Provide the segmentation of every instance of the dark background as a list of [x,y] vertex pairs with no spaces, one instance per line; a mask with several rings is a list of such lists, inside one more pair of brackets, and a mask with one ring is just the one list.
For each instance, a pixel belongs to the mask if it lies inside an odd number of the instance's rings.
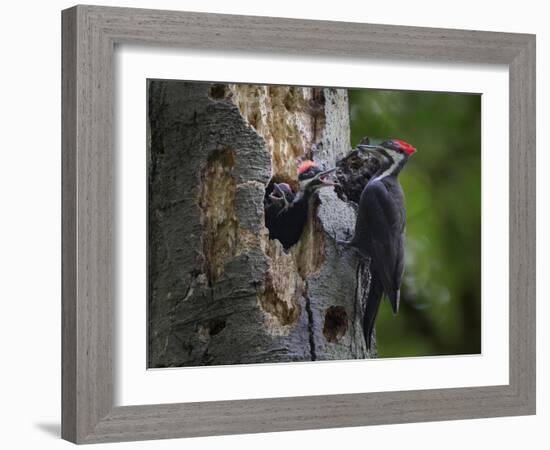
[[351,140],[354,147],[365,135],[377,142],[392,138],[402,139],[418,148],[399,177],[406,197],[407,214],[406,247],[406,263],[399,314],[394,317],[387,301],[382,302],[376,326],[379,357],[386,357],[481,353],[481,95],[350,89]]

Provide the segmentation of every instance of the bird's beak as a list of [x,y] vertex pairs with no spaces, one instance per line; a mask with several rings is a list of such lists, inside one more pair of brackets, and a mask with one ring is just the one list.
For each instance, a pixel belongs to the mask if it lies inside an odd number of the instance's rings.
[[326,187],[335,186],[339,184],[331,180],[328,180],[327,177],[336,171],[336,167],[333,168],[329,169],[322,172],[316,175],[315,179],[319,180],[321,182],[321,186],[319,187]]
[[379,159],[379,155],[385,158],[389,161],[391,161],[391,158],[387,153],[383,146],[377,145],[373,145],[361,144],[356,147],[356,148],[361,151],[367,152]]
[[279,184],[278,183],[274,183],[273,186],[273,190],[269,196],[274,200],[281,200],[282,197],[283,199],[285,195],[284,193],[279,186]]
[[269,195],[270,198],[274,200],[280,200],[284,198],[284,194],[277,183],[274,183],[272,192]]
[[384,147],[377,145],[371,145],[365,144],[361,144],[355,147],[361,151],[364,151],[374,153],[384,149],[382,148]]
[[278,183],[274,183],[274,187],[273,191],[269,194],[270,198],[275,201],[282,202],[283,202],[286,208],[289,204],[284,192],[281,190]]

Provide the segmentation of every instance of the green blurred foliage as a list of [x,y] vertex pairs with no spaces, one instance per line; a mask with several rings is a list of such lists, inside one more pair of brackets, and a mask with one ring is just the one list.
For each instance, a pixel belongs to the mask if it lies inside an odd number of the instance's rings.
[[376,327],[379,357],[394,357],[480,353],[481,349],[481,97],[477,95],[442,93],[349,89],[352,144],[356,145],[366,135],[376,142],[394,138],[402,139],[418,148],[399,177],[405,194],[407,211],[406,246],[406,265],[399,312],[394,318],[387,300],[381,304]]

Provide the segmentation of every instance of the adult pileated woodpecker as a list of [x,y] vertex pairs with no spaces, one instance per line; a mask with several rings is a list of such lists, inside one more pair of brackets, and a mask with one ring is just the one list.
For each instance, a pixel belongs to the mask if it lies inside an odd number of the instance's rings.
[[354,237],[346,244],[356,249],[365,259],[370,259],[370,272],[371,276],[363,321],[363,329],[367,348],[370,349],[372,332],[382,296],[386,295],[390,301],[394,314],[398,312],[400,295],[400,290],[404,269],[404,238],[406,215],[403,192],[398,179],[398,175],[416,149],[406,142],[394,139],[386,141],[379,145],[358,145],[360,151],[371,151],[381,162],[380,168],[373,176],[362,191],[358,207]]
[[311,160],[306,160],[299,165],[298,172],[298,179],[301,186],[295,195],[286,183],[275,184],[269,198],[276,203],[266,207],[266,225],[270,233],[270,239],[278,239],[286,250],[297,243],[301,236],[308,217],[308,211],[312,200],[320,188],[335,185],[326,178],[336,169],[323,170]]

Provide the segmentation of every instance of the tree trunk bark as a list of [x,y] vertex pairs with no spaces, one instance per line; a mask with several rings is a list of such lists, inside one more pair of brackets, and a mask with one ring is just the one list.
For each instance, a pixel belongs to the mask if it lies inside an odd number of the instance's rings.
[[354,256],[337,248],[333,239],[346,239],[354,228],[355,212],[351,205],[339,199],[332,189],[323,189],[299,242],[286,253],[277,240],[270,240],[264,224],[263,200],[266,186],[272,178],[296,186],[297,160],[312,153],[315,160],[331,166],[350,150],[347,90],[336,89],[199,83],[154,80],[149,82],[148,139],[148,365],[154,367],[348,359],[368,357],[361,326],[362,285]]

